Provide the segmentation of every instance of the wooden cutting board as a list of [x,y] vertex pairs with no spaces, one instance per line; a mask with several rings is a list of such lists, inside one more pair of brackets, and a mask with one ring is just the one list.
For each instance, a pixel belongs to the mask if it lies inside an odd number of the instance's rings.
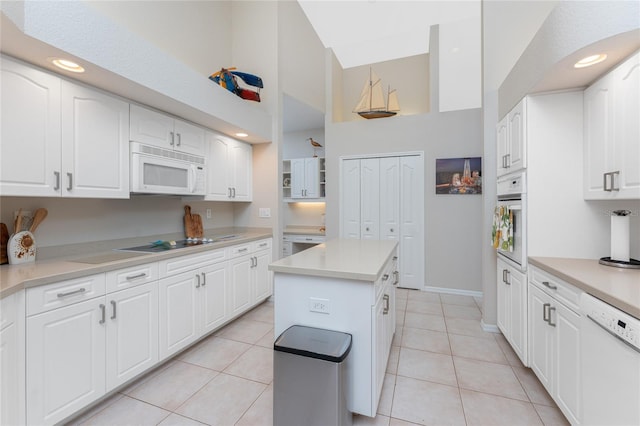
[[185,205],[184,208],[185,213],[184,218],[184,222],[185,234],[186,238],[193,238],[195,233],[194,230],[193,217],[191,213],[191,208],[189,205]]
[[7,248],[9,237],[9,233],[6,224],[0,222],[0,264],[4,264],[8,263]]
[[203,225],[201,216],[198,214],[192,214],[192,221],[194,237],[197,238],[203,238]]

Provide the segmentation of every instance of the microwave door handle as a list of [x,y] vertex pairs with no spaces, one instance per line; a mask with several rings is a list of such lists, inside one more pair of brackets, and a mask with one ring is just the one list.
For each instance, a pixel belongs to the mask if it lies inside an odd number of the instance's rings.
[[194,165],[190,165],[189,168],[190,177],[189,182],[189,192],[193,193],[195,191],[197,183],[197,177],[196,166]]

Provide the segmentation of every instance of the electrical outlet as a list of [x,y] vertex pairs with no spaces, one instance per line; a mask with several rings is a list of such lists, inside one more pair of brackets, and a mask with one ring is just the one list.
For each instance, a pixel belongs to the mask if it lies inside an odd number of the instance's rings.
[[259,208],[259,217],[263,218],[267,218],[271,217],[270,208]]
[[212,210],[210,209],[206,209],[206,217],[207,219],[211,219],[212,217]]
[[325,299],[310,297],[309,300],[309,310],[312,312],[316,312],[326,314],[330,314],[330,303],[329,299]]

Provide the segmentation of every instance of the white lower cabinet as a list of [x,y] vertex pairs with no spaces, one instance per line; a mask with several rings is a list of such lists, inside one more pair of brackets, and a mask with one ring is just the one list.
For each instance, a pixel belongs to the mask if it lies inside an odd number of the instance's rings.
[[497,322],[499,328],[525,366],[529,365],[528,363],[527,336],[527,282],[526,275],[499,258],[497,258]]
[[241,246],[234,248],[231,257],[240,256],[229,260],[230,267],[229,310],[231,315],[235,316],[269,297],[273,292],[273,284],[272,273],[267,269],[272,260],[272,239],[258,241],[247,246]]
[[26,376],[27,398],[27,424],[40,425],[57,423],[105,394],[106,390],[105,364],[106,354],[105,300],[102,296],[32,316],[27,318],[26,358],[27,372]]
[[393,271],[390,270],[392,265],[390,263],[381,278],[383,286],[376,303],[372,308],[372,324],[374,324],[373,337],[372,345],[374,349],[374,353],[375,361],[372,366],[372,376],[374,380],[374,387],[376,391],[372,395],[373,399],[372,404],[376,407],[381,394],[385,376],[391,345],[395,331],[395,309],[390,308],[395,305],[395,289],[393,286]]
[[160,358],[164,359],[184,348],[198,338],[197,309],[199,298],[195,272],[188,272],[159,280],[159,342]]
[[[2,299],[0,338],[2,385],[1,425],[49,425],[64,421],[86,406],[133,379],[251,308],[272,294],[271,272],[266,269],[272,258],[272,239],[265,239],[250,243],[92,275],[31,288]],[[229,301],[234,293],[238,305],[232,311]],[[232,252],[246,248],[246,253],[232,259]]]
[[106,371],[107,391],[111,390],[124,383],[156,364],[158,360],[158,288],[157,283],[150,283],[120,291],[107,295],[107,308],[108,316],[106,320],[106,338],[107,344]]
[[580,316],[577,304],[581,291],[567,283],[532,266],[529,277],[529,331],[530,365],[536,375],[571,424],[580,424],[582,411],[581,392]]
[[0,300],[0,425],[20,425],[25,424],[25,312],[24,291],[19,291]]

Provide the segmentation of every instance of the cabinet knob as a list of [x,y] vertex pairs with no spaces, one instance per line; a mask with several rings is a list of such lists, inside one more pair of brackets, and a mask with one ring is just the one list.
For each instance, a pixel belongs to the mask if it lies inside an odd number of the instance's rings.
[[390,228],[390,232],[394,233],[392,232],[394,232],[394,228]]

